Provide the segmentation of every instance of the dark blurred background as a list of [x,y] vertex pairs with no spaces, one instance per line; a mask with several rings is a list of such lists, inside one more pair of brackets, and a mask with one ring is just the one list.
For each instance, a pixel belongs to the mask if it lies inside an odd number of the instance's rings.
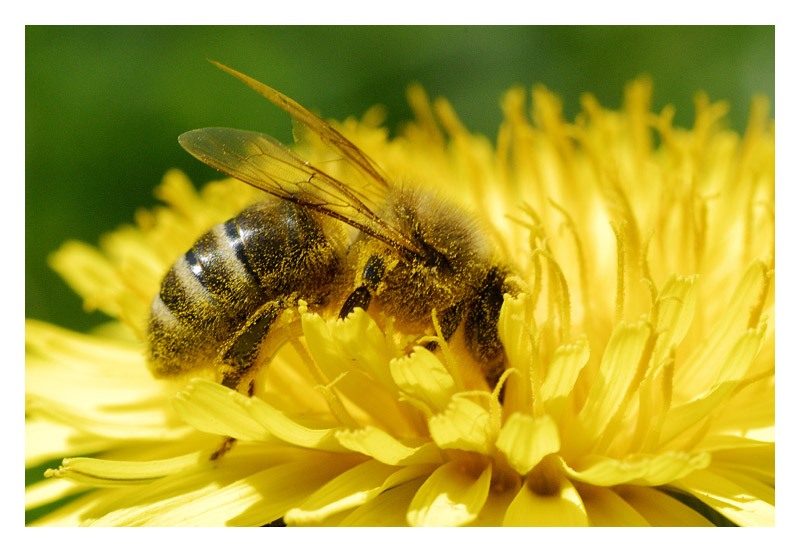
[[667,102],[677,107],[676,123],[685,127],[693,123],[693,93],[704,89],[712,99],[731,101],[730,126],[743,131],[752,94],[763,93],[774,103],[775,71],[775,27],[166,27],[26,27],[25,287],[27,316],[82,330],[104,321],[100,314],[83,314],[79,298],[47,267],[46,256],[68,238],[95,243],[101,234],[131,220],[136,207],[155,205],[152,190],[167,169],[179,166],[199,185],[219,176],[183,152],[175,139],[182,131],[205,126],[225,126],[264,131],[283,141],[291,141],[289,117],[207,62],[206,57],[220,61],[276,88],[330,119],[361,114],[374,103],[386,105],[390,130],[412,115],[405,102],[405,87],[412,81],[420,82],[431,96],[446,96],[468,128],[494,139],[501,117],[499,98],[510,86],[542,83],[561,96],[568,119],[576,115],[580,93],[590,90],[606,107],[620,107],[624,83],[641,74],[649,74],[655,83],[654,108],[659,111]]

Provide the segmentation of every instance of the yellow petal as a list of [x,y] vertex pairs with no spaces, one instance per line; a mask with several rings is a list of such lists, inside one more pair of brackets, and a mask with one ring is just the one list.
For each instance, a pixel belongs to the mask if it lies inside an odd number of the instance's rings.
[[750,368],[766,366],[771,373],[759,381],[738,389],[724,402],[718,415],[714,416],[709,429],[709,434],[720,434],[736,433],[756,440],[774,442],[775,420],[775,385],[774,332],[769,332],[761,349]]
[[407,521],[412,526],[459,526],[475,520],[487,499],[491,477],[491,463],[477,476],[466,466],[458,462],[451,462],[441,466],[422,484],[410,504],[407,515]]
[[[26,525],[34,527],[76,527],[85,525],[92,520],[87,519],[86,512],[95,509],[97,504],[107,501],[111,504],[120,493],[137,488],[135,487],[110,487],[106,488],[99,488],[69,501],[63,506]],[[45,480],[54,481],[84,490],[84,487],[60,480]]]
[[321,316],[311,313],[306,313],[301,317],[303,334],[305,336],[308,348],[320,369],[329,380],[333,380],[349,368],[349,359],[343,355],[338,344],[331,335],[331,327]]
[[[379,348],[374,354],[364,350],[359,353],[353,353],[360,348],[367,348],[363,342],[359,342],[355,332],[360,328],[369,330],[372,340],[379,339],[375,335],[376,329],[364,319],[370,317],[365,313],[356,317],[356,321],[327,321],[317,314],[306,313],[301,318],[303,331],[309,351],[317,365],[330,382],[336,380],[335,389],[376,423],[384,426],[394,432],[402,434],[412,431],[403,406],[397,400],[396,386],[392,385],[388,388],[380,384],[369,372],[363,370],[363,362],[375,361],[380,365],[385,362],[386,348],[385,338],[383,338],[383,349]],[[345,346],[337,340],[341,335],[350,342]]]
[[716,464],[711,465],[711,470],[720,477],[724,478],[745,490],[749,496],[762,501],[767,504],[771,505],[775,505],[775,492],[774,479],[765,481],[756,474],[752,474],[745,470],[741,469],[737,466],[733,467],[727,466],[723,467]]
[[505,454],[511,466],[522,475],[526,474],[537,465],[545,455],[557,452],[560,446],[558,429],[553,419],[546,415],[537,419],[525,413],[515,412],[506,421],[499,434],[496,443],[497,448]]
[[472,527],[498,527],[502,526],[505,515],[510,504],[518,493],[520,486],[520,482],[516,479],[505,479],[503,486],[498,486],[492,485],[486,501],[484,505],[481,509],[476,519],[466,525]]
[[[727,450],[719,450],[713,453],[713,459],[714,465],[722,469],[733,470],[760,480],[774,488],[775,478],[775,443],[767,443],[746,439],[740,439],[738,447]],[[749,446],[740,443],[754,443]]]
[[[762,345],[764,336],[764,328],[748,330],[741,334],[728,354],[726,359],[721,364],[722,368],[713,386],[699,397],[685,404],[672,408],[667,414],[662,431],[662,445],[684,432],[696,423],[705,419],[712,410],[721,404],[733,392],[752,363]],[[679,442],[673,446],[679,446]]]
[[282,516],[290,509],[300,504],[313,492],[339,473],[349,468],[355,459],[347,456],[327,455],[325,462],[315,455],[306,458],[279,465],[244,476],[222,479],[223,485],[214,484],[213,472],[202,474],[208,484],[204,487],[202,480],[196,481],[183,492],[172,497],[165,488],[154,500],[139,500],[128,510],[115,510],[108,515],[95,521],[92,525],[205,526],[259,526],[274,521]]
[[753,449],[760,449],[763,451],[771,451],[774,458],[774,453],[775,445],[774,441],[766,441],[742,437],[735,435],[718,434],[720,435],[711,435],[702,441],[702,450],[710,452],[715,452],[715,461],[718,456],[727,452],[731,452],[735,454],[747,453]]
[[658,304],[658,318],[656,325],[659,336],[653,354],[653,363],[658,366],[666,357],[670,349],[680,343],[688,330],[694,316],[697,294],[697,276],[681,277],[671,273],[660,291],[656,300]]
[[94,435],[81,432],[71,427],[45,420],[27,419],[25,423],[25,462],[26,468],[38,465],[45,461],[68,456],[79,456],[107,449],[116,443],[113,439],[103,438]]
[[227,453],[221,462],[202,464],[153,481],[144,485],[99,488],[69,503],[65,515],[46,519],[46,524],[125,526],[160,525],[158,518],[175,510],[216,492],[230,484],[256,473],[282,465],[301,464],[315,460],[319,462],[338,461],[329,454],[306,451],[302,449],[285,447],[269,447],[240,443]]
[[187,468],[209,462],[210,454],[207,450],[178,457],[154,461],[119,461],[90,458],[65,458],[60,467],[55,470],[46,470],[45,475],[49,477],[64,478],[80,483],[103,486],[139,485],[177,472]]
[[[160,289],[160,283],[166,270],[165,258],[159,255],[152,247],[152,243],[138,228],[131,226],[124,226],[109,234],[101,236],[101,244],[104,251],[116,266],[118,273],[117,277],[129,287],[129,291],[140,300],[138,314],[147,316],[150,305],[149,301],[154,290]],[[134,319],[135,314],[131,313],[130,319]]]
[[527,294],[521,294],[516,297],[507,296],[503,303],[498,321],[498,332],[508,359],[508,366],[519,370],[519,377],[512,377],[507,381],[505,394],[505,404],[512,409],[526,409],[531,404],[530,371],[533,361],[533,344],[531,332],[533,314],[533,305]]
[[682,368],[675,373],[674,387],[677,393],[690,398],[709,389],[715,379],[719,381],[720,360],[725,359],[735,347],[736,342],[741,334],[747,327],[750,315],[750,309],[763,285],[766,269],[762,261],[754,261],[748,268],[728,300],[725,310],[719,317],[713,327],[707,333],[702,343],[695,347],[693,353]]
[[390,372],[390,361],[394,356],[390,350],[387,338],[374,320],[361,309],[357,309],[344,320],[337,319],[328,323],[331,330],[332,339],[340,346],[343,353],[356,367],[369,375],[387,389],[396,390],[396,386]]
[[456,390],[454,380],[442,363],[427,349],[420,347],[415,347],[412,353],[405,357],[394,359],[391,364],[391,374],[398,387],[409,396],[418,399],[431,406],[437,412],[445,409],[451,397]]
[[775,526],[775,506],[757,497],[752,489],[745,488],[725,477],[709,470],[704,470],[689,475],[675,485],[686,490],[734,522],[742,526]]
[[509,506],[503,521],[503,526],[588,526],[587,514],[577,490],[563,475],[559,481],[558,491],[552,494],[541,495],[531,490],[528,484],[523,484],[517,495]]
[[[100,382],[91,380],[79,381],[83,385],[93,386],[98,384],[114,387],[110,382],[116,383],[127,382],[132,388],[116,389],[130,399],[135,399],[138,395],[131,392],[141,393],[143,387],[150,391],[161,386],[153,380],[146,368],[141,352],[141,346],[138,342],[78,333],[41,321],[25,319],[25,337],[26,357],[42,358],[49,362],[36,366],[37,375],[39,370],[46,372],[48,376],[57,379],[61,385],[67,382],[75,383],[84,376],[88,378],[100,378]],[[37,385],[49,383],[46,378],[33,379]],[[113,324],[112,330],[120,329],[121,325]],[[111,371],[107,369],[109,364],[113,364],[115,369]],[[64,371],[64,365],[68,365],[70,369]]]
[[340,445],[336,438],[338,427],[324,428],[311,428],[297,421],[294,417],[279,410],[257,397],[253,397],[245,400],[244,405],[255,421],[274,437],[288,443],[302,447],[328,451],[343,451],[346,449]]
[[440,448],[448,448],[479,452],[487,455],[490,451],[494,440],[491,426],[490,413],[483,407],[463,395],[454,395],[445,411],[430,418],[428,424],[431,437]]
[[368,460],[341,474],[316,491],[300,506],[289,511],[284,517],[285,523],[301,525],[317,524],[336,513],[362,505],[373,499],[386,489],[391,488],[430,473],[432,468],[428,466],[417,466],[406,468],[385,465],[373,460]]
[[51,254],[48,260],[50,265],[67,283],[74,290],[84,299],[84,307],[87,311],[100,310],[111,317],[119,319],[123,314],[126,295],[130,293],[119,277],[113,264],[97,249],[81,242],[73,241],[67,241],[55,252]]
[[648,522],[638,511],[615,492],[607,488],[587,485],[582,485],[580,489],[580,495],[586,510],[590,525],[597,527],[643,527],[650,526]]
[[25,509],[27,510],[39,507],[78,493],[84,492],[88,488],[65,480],[55,479],[45,479],[32,484],[25,487]]
[[386,432],[378,428],[370,426],[359,430],[341,430],[336,433],[336,439],[345,447],[350,450],[373,457],[380,462],[390,465],[409,465],[429,463],[440,463],[442,459],[441,452],[432,441],[427,441],[417,446],[408,446]]
[[341,526],[366,527],[404,527],[408,526],[406,515],[409,505],[425,478],[418,478],[411,481],[386,490],[367,503],[357,508],[346,516],[340,523]]
[[91,434],[97,437],[143,439],[179,438],[192,430],[177,417],[164,399],[173,393],[172,384],[153,381],[142,359],[140,345],[131,342],[78,334],[46,323],[29,320],[25,324],[26,367],[25,374],[26,396],[26,413],[52,420],[86,434]]
[[602,358],[599,371],[577,420],[583,430],[581,435],[574,437],[581,442],[583,447],[588,449],[601,434],[619,407],[637,370],[645,344],[650,335],[650,330],[646,323],[641,322],[636,324],[620,323],[613,332]]
[[368,460],[342,473],[316,491],[299,506],[288,511],[284,517],[284,521],[288,524],[314,524],[337,512],[358,506],[377,496],[387,478],[400,468],[393,466],[388,466],[372,460]]
[[269,441],[271,437],[261,424],[256,421],[244,405],[246,397],[228,388],[205,379],[194,378],[186,389],[175,396],[172,400],[173,406],[182,419],[200,431],[231,437],[247,441]]
[[157,440],[182,438],[193,432],[192,428],[184,424],[177,426],[172,422],[166,410],[159,405],[151,405],[147,408],[123,407],[117,412],[97,409],[87,410],[76,408],[71,403],[67,404],[30,394],[26,398],[26,410],[73,428],[81,432],[95,435],[103,438],[140,440],[153,439]]
[[641,515],[645,518],[650,525],[658,527],[709,527],[714,525],[699,513],[672,497],[651,487],[626,485],[616,488],[616,492]]
[[545,405],[545,409],[555,420],[559,419],[566,403],[566,398],[571,392],[581,370],[586,364],[590,355],[588,343],[586,337],[582,336],[573,344],[561,346],[555,351],[547,369],[546,375],[542,387],[542,396]]
[[682,478],[693,472],[704,468],[709,465],[711,457],[706,453],[691,455],[681,452],[670,451],[662,454],[631,454],[620,460],[597,455],[593,455],[582,458],[574,469],[564,464],[564,469],[571,478],[594,485],[603,486],[610,486],[628,483],[653,486],[666,484]]

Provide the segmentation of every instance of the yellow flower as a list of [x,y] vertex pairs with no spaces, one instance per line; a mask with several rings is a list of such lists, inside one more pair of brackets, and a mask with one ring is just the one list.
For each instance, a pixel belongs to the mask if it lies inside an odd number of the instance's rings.
[[[774,525],[774,129],[764,99],[754,101],[749,125],[743,137],[721,126],[726,106],[698,95],[693,129],[673,128],[671,108],[652,114],[650,81],[639,79],[626,87],[624,109],[609,112],[588,95],[574,124],[563,120],[558,99],[542,88],[533,89],[532,123],[527,116],[523,89],[507,92],[496,146],[464,129],[446,102],[429,103],[417,87],[408,94],[417,119],[389,140],[376,110],[338,127],[391,175],[441,190],[471,207],[489,226],[504,258],[516,265],[523,294],[505,298],[498,328],[509,362],[496,388],[490,389],[458,336],[432,353],[422,345],[433,336],[403,335],[383,313],[357,311],[345,320],[301,307],[287,311],[280,322],[292,337],[258,373],[253,397],[238,394],[206,377],[164,381],[151,379],[143,358],[144,323],[164,272],[202,232],[253,202],[257,191],[233,180],[210,183],[198,195],[180,172],[169,172],[156,193],[168,206],[137,213],[136,224],[106,236],[99,249],[71,241],[52,256],[52,265],[86,302],[120,320],[85,336],[36,321],[26,322],[26,465],[70,455],[42,481],[26,488],[27,508],[80,494],[35,523],[43,525],[260,525],[281,521],[291,525]],[[303,143],[303,156],[319,159],[318,144]],[[223,454],[215,454],[228,436],[237,442]]]

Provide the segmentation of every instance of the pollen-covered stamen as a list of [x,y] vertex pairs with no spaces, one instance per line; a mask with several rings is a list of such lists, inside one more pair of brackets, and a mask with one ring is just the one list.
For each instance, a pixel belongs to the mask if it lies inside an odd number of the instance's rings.
[[651,295],[651,301],[655,302],[657,295],[657,289],[650,270],[648,259],[649,246],[654,235],[653,230],[646,235],[643,243],[639,261],[639,268],[642,275],[641,280],[646,286]]
[[541,255],[548,259],[552,275],[557,284],[553,292],[561,321],[560,336],[561,342],[568,343],[570,339],[571,317],[571,301],[568,287],[565,276],[559,264],[551,253],[543,249],[537,249],[533,251],[533,255]]
[[356,429],[360,427],[358,423],[354,420],[345,407],[337,394],[334,390],[335,385],[342,379],[347,376],[347,372],[343,372],[328,384],[315,386],[315,390],[319,391],[323,396],[328,404],[330,411],[341,424],[350,429]]
[[618,227],[611,225],[616,239],[617,251],[617,278],[614,321],[618,322],[622,320],[624,309],[625,279],[625,253],[624,234],[626,221],[622,221]]
[[[572,217],[567,210],[550,198],[549,203],[560,212],[565,219],[565,226],[573,238],[575,244],[577,265],[580,284],[581,297],[585,314],[585,322],[587,325],[587,331],[592,332],[594,315],[590,298],[589,285],[589,276],[583,244],[576,225]],[[564,287],[566,290],[566,283],[564,283]]]
[[[521,225],[529,230],[529,250],[534,251],[538,248],[546,248],[546,236],[539,215],[530,205],[524,204],[520,207],[530,218],[532,222],[521,221],[509,216],[509,219]],[[533,273],[531,279],[533,283],[531,287],[531,298],[535,306],[538,302],[538,299],[542,291],[543,285],[541,261],[538,256],[531,255],[533,263]]]
[[763,310],[769,291],[772,278],[774,275],[774,270],[768,270],[764,262],[760,262],[759,265],[762,271],[761,286],[759,290],[758,297],[750,309],[750,316],[748,322],[747,327],[753,329],[758,326]]
[[539,409],[543,408],[542,393],[543,369],[541,359],[541,353],[540,349],[542,332],[545,328],[540,328],[538,332],[533,331],[536,329],[525,324],[524,320],[518,318],[517,321],[522,327],[524,333],[523,338],[527,340],[528,348],[528,363],[520,367],[526,368],[527,382],[526,397],[528,397],[525,406],[529,408]]
[[502,419],[502,404],[500,398],[507,379],[512,374],[522,375],[518,369],[512,367],[505,370],[501,375],[491,394],[490,407],[490,413],[492,425],[495,433],[499,432]]

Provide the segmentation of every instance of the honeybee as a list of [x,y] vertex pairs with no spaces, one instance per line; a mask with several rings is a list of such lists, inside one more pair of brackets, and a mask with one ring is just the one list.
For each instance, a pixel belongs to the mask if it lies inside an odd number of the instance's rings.
[[493,248],[471,214],[421,188],[393,184],[367,155],[327,123],[285,95],[220,63],[213,62],[284,110],[313,133],[359,175],[358,185],[339,181],[268,135],[226,128],[205,128],[181,134],[179,144],[197,159],[222,172],[268,193],[271,199],[252,206],[204,234],[169,270],[152,305],[148,331],[150,371],[160,377],[184,374],[205,366],[215,366],[223,385],[249,393],[257,357],[280,315],[303,299],[311,311],[332,308],[343,319],[357,308],[366,309],[374,302],[385,313],[411,329],[430,325],[435,308],[443,337],[448,341],[462,325],[466,347],[480,364],[489,385],[497,381],[505,359],[496,324],[505,293],[519,293],[510,268],[499,262]]

